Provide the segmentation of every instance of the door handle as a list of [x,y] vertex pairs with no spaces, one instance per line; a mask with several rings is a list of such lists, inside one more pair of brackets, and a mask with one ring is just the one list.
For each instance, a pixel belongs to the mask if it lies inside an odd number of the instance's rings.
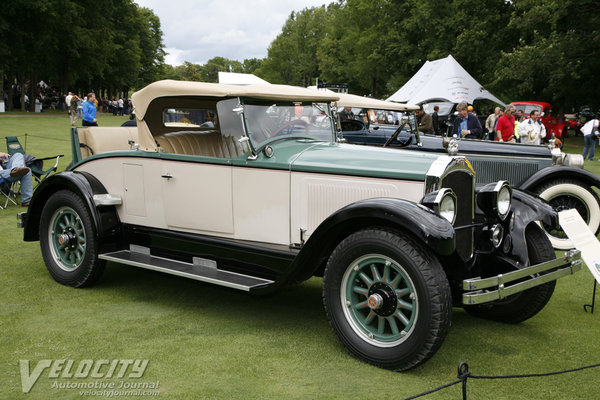
[[167,174],[162,174],[161,177],[164,178],[168,179],[168,180],[174,177],[169,173],[165,173]]

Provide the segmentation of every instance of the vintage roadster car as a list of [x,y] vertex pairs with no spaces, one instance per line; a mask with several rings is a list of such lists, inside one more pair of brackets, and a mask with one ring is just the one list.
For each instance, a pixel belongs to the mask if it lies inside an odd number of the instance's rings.
[[158,81],[133,94],[138,127],[85,127],[72,129],[73,166],[38,185],[27,212],[20,215],[26,241],[39,241],[48,272],[57,282],[78,288],[97,282],[107,260],[259,294],[268,293],[315,276],[323,276],[323,304],[333,331],[352,355],[377,366],[402,371],[425,362],[439,349],[450,327],[452,306],[461,306],[473,315],[514,324],[536,315],[549,301],[557,279],[581,269],[580,254],[574,251],[557,258],[537,221],[555,227],[558,215],[543,201],[511,187],[503,180],[475,189],[474,171],[465,157],[359,146],[337,142],[331,103],[338,100],[337,95],[286,86],[233,86],[196,82]]
[[[550,146],[541,146],[525,144],[492,142],[483,140],[471,139],[450,140],[443,137],[419,133],[416,128],[414,111],[417,106],[389,102],[352,95],[340,94],[340,99],[337,104],[341,112],[345,106],[353,109],[353,118],[345,118],[345,114],[340,114],[341,129],[344,140],[349,143],[376,146],[411,149],[429,153],[456,154],[467,156],[477,173],[476,184],[487,184],[502,179],[508,180],[514,187],[534,193],[547,201],[558,211],[575,208],[586,222],[592,232],[600,233],[600,199],[594,188],[600,188],[600,178],[583,169],[583,159],[581,155],[565,154],[551,142]],[[554,248],[561,250],[573,248],[573,244],[566,236],[562,230],[544,226]]]

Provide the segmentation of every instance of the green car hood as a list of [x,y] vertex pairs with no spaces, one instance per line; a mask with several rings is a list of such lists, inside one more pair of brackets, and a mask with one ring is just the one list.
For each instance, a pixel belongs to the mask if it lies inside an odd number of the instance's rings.
[[425,181],[425,176],[431,165],[440,155],[417,151],[391,149],[338,143],[320,143],[309,147],[298,156],[291,164],[291,171],[315,172],[322,173],[402,179]]

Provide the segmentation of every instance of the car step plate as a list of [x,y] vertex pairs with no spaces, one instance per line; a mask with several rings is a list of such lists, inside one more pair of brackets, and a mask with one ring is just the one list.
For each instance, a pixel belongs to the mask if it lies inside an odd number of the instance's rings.
[[102,254],[98,258],[105,260],[134,266],[201,281],[245,291],[249,291],[256,288],[266,286],[274,283],[274,281],[218,269],[208,263],[204,262],[187,263],[165,258],[153,256],[146,252],[124,250]]

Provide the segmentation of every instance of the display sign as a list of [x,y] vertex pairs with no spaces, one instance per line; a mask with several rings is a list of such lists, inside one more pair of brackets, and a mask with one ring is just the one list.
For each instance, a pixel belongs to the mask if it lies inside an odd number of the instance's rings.
[[559,211],[559,222],[561,227],[568,237],[573,243],[576,249],[580,250],[582,258],[596,280],[600,283],[600,243],[594,234],[589,229],[586,223],[575,209]]

